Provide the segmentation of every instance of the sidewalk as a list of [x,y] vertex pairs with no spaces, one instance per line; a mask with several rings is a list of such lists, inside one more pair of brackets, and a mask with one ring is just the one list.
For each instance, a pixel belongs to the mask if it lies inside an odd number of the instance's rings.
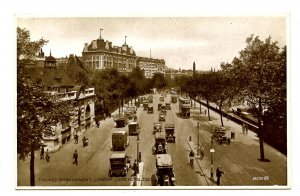
[[[201,161],[200,157],[200,153],[198,156],[197,153],[197,144],[196,144],[192,141],[187,141],[188,145],[190,148],[190,149],[194,151],[195,155],[194,169],[199,171],[197,172],[204,178],[201,178],[201,179],[205,178],[201,184],[208,186],[211,186],[215,184],[211,181],[210,174],[210,166],[209,161],[204,155],[204,157]],[[202,145],[200,142],[200,146]]]
[[[288,179],[287,160],[287,156],[281,153],[277,150],[266,143],[264,143],[264,147],[265,157],[271,161],[269,162],[262,162],[258,160],[260,158],[259,139],[256,133],[248,129],[248,135],[242,133],[242,126],[228,119],[223,117],[224,128],[225,128],[227,137],[231,137],[231,133],[234,132],[235,138],[231,140],[231,144],[219,144],[214,141],[214,145],[215,153],[213,153],[214,165],[214,177],[216,180],[215,171],[219,163],[226,172],[223,176],[221,181],[221,185],[254,185],[258,186],[263,185],[287,185]],[[208,116],[204,114],[204,109],[208,110],[205,106],[201,105],[202,114],[199,114],[199,103],[197,103],[196,108],[192,107],[191,110],[191,119],[195,128],[192,137],[192,141],[188,142],[189,148],[195,150],[197,153],[197,137],[200,136],[200,145],[204,146],[205,150],[205,157],[203,160],[197,159],[197,163],[201,169],[199,168],[208,180],[210,177],[210,154],[212,130],[214,126],[220,127],[221,125],[220,114],[210,110],[211,121],[208,121]],[[268,180],[256,180],[260,177],[267,177]],[[211,185],[214,185],[212,181],[209,181]],[[200,128],[196,127],[199,122]]]
[[139,172],[135,178],[134,176],[132,181],[130,181],[130,186],[142,186],[143,177],[143,173],[144,163],[143,161],[139,163]]
[[[55,178],[61,174],[67,174],[67,176],[76,174],[78,168],[82,167],[89,158],[95,153],[97,149],[104,145],[107,140],[110,136],[110,131],[103,131],[106,130],[110,130],[114,125],[114,121],[112,117],[101,120],[99,128],[93,126],[89,128],[79,136],[78,144],[75,144],[75,140],[73,139],[69,141],[60,147],[59,150],[52,153],[49,153],[50,157],[50,161],[48,163],[44,160],[40,160],[40,152],[38,149],[35,153],[35,170],[36,186],[66,185],[66,184],[55,182],[47,182],[41,181],[39,177],[47,176],[48,179]],[[30,184],[29,178],[30,174],[30,157],[27,157],[25,161],[17,159],[17,186],[29,186]],[[76,149],[79,155],[78,160],[78,165],[72,165],[73,159],[73,154]],[[82,138],[85,137],[89,139],[89,143],[87,147],[83,148],[82,143]],[[99,147],[99,143],[101,144]]]

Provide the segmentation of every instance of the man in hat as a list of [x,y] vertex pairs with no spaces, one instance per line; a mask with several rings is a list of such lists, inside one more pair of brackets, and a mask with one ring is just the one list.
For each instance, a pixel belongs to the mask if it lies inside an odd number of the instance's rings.
[[40,160],[44,159],[44,146],[42,146],[41,149],[40,156]]
[[73,160],[74,158],[73,164],[76,164],[77,166],[78,162],[78,154],[76,149],[73,155]]
[[216,171],[217,181],[217,185],[219,186],[220,185],[220,181],[222,174],[226,173],[221,170],[221,166],[219,165]]

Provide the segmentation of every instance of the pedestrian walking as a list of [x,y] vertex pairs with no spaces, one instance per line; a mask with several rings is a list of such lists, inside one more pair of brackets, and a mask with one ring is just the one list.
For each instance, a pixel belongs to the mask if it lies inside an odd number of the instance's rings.
[[49,149],[47,149],[46,154],[46,161],[49,162],[50,160]]
[[99,128],[99,124],[98,120],[96,120],[96,124],[97,128]]
[[190,161],[190,165],[193,166],[193,162],[194,162],[195,155],[192,149],[189,154]]
[[83,148],[88,145],[88,139],[86,137],[85,139],[85,135],[84,138],[82,140],[83,144]]
[[75,144],[78,144],[78,134],[76,132],[74,136],[75,142]]
[[78,162],[78,154],[76,149],[73,155],[73,161],[74,159],[73,164],[76,164],[77,166]]
[[138,171],[138,164],[136,158],[133,165],[134,174],[132,175],[136,176]]
[[44,161],[44,147],[42,145],[40,155],[40,160],[42,160],[43,159]]
[[207,110],[205,108],[204,112],[206,117]]
[[242,126],[242,132],[244,136],[245,134],[245,123],[243,123]]
[[219,187],[220,183],[220,182],[222,174],[226,173],[221,170],[221,166],[219,165],[216,171],[217,180],[217,184]]
[[202,145],[200,148],[200,155],[201,155],[200,157],[201,161],[204,157],[204,147]]
[[248,135],[248,123],[247,125],[246,123],[245,128],[246,135]]
[[106,118],[106,112],[104,112],[103,116],[104,114],[104,121]]

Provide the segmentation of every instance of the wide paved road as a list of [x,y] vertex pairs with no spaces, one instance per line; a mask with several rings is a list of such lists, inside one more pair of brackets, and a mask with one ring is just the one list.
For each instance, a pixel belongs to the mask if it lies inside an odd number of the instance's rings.
[[[86,131],[80,138],[86,136],[89,140],[89,146],[83,149],[81,144],[74,144],[74,140],[64,145],[56,152],[51,154],[51,160],[49,164],[43,160],[39,160],[39,152],[36,152],[35,167],[36,186],[59,186],[63,185],[74,186],[129,186],[132,173],[131,168],[126,178],[118,177],[110,178],[108,174],[109,166],[109,158],[112,153],[111,132],[114,126],[113,118],[101,122],[100,128],[93,127]],[[225,121],[225,128],[235,129],[236,133],[236,138],[231,145],[225,144],[221,145],[213,144],[216,151],[214,158],[214,162],[215,166],[221,164],[226,172],[222,179],[222,185],[286,185],[287,181],[287,162],[286,157],[268,145],[265,146],[266,155],[272,162],[259,162],[257,159],[259,155],[259,147],[257,139],[253,133],[249,132],[248,136],[241,135],[239,129],[241,128],[229,121]],[[198,160],[199,165],[196,163],[194,168],[190,167],[188,157],[190,147],[187,142],[191,135],[193,143],[197,143],[197,138],[196,119],[200,119],[198,110],[192,110],[192,117],[189,119],[183,119],[178,116],[178,104],[171,104],[172,110],[167,110],[166,122],[163,124],[163,128],[166,123],[175,123],[176,143],[168,143],[168,153],[172,155],[173,161],[173,167],[176,179],[177,186],[205,186],[214,184],[206,177],[210,177],[210,159],[209,155],[211,128],[207,123],[207,118],[202,114],[200,121],[200,143],[205,147],[205,157],[203,161]],[[140,135],[140,142],[139,147],[144,165],[143,179],[142,186],[151,186],[151,176],[156,173],[155,157],[152,153],[152,147],[154,144],[153,127],[153,123],[158,121],[159,110],[157,112],[157,105],[159,102],[159,95],[155,94],[153,103],[154,109],[154,114],[149,114],[140,107],[137,112],[138,120],[142,128]],[[19,186],[29,186],[29,158],[25,161],[18,160],[18,178],[17,182]],[[129,136],[130,143],[126,151],[133,161],[137,156],[137,147],[136,136]],[[72,164],[72,156],[75,149],[79,151],[79,165],[77,166]],[[219,123],[218,115],[211,112],[212,116],[210,123],[215,124]],[[263,177],[268,176],[268,180],[256,180],[255,177]],[[170,102],[170,96],[165,97],[165,102]]]
[[[176,143],[168,143],[168,153],[172,155],[173,161],[173,167],[176,179],[176,184],[180,186],[190,186],[207,185],[205,180],[197,171],[195,166],[195,169],[189,166],[189,161],[188,156],[190,149],[187,143],[189,136],[193,133],[195,128],[193,126],[190,119],[182,119],[177,116],[178,108],[178,104],[171,104],[172,110],[167,110],[166,120],[163,124],[163,129],[166,123],[175,123]],[[147,114],[147,112],[142,112],[140,118],[140,122],[144,130],[141,136],[141,143],[140,147],[142,154],[142,158],[145,163],[144,171],[143,175],[147,180],[156,172],[155,157],[152,153],[152,149],[151,149],[154,144],[154,137],[152,133],[153,129],[153,123],[158,121],[159,112],[157,108],[158,103],[160,103],[159,99],[159,95],[155,94],[153,102],[154,110],[154,114]],[[151,186],[151,181],[144,181],[143,185],[147,186]],[[170,97],[169,95],[165,98],[165,102],[170,102]]]

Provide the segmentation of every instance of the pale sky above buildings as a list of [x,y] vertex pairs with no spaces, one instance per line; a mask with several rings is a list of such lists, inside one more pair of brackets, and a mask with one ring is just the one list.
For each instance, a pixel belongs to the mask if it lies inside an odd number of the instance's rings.
[[52,56],[57,57],[64,57],[70,54],[82,55],[84,43],[88,43],[100,37],[100,28],[102,28],[102,39],[111,41],[113,45],[120,46],[124,43],[125,37],[127,35],[127,44],[133,48],[138,56],[150,57],[150,49],[152,58],[164,59],[167,66],[172,68],[191,69],[195,60],[197,70],[209,70],[211,67],[219,69],[221,62],[231,62],[233,58],[238,56],[240,51],[246,47],[245,39],[253,34],[263,39],[271,36],[273,41],[278,41],[280,47],[286,45],[286,18],[278,16],[276,17],[252,17],[165,17],[161,18],[157,17],[137,17],[125,18],[121,17],[109,18],[110,17],[98,18],[87,17],[81,18],[47,18],[43,17],[29,18],[17,18],[17,26],[28,29],[31,33],[31,40],[36,40],[42,37],[50,41],[42,48],[48,57],[51,48]]

